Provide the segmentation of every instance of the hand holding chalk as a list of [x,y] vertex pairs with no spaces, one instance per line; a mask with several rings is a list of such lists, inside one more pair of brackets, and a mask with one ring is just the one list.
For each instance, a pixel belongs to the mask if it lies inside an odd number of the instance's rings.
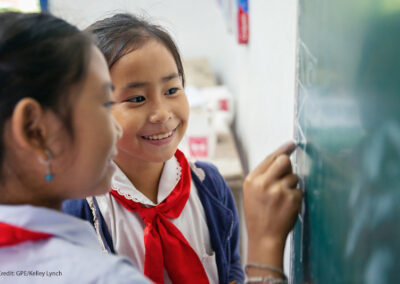
[[301,190],[296,189],[298,178],[293,172],[289,156],[294,150],[296,146],[293,142],[288,142],[282,146],[270,155],[253,170],[246,178],[244,184],[244,204],[249,245],[248,256],[249,261],[268,263],[277,266],[282,266],[284,245],[287,236],[295,224],[301,206],[301,202],[303,194]]

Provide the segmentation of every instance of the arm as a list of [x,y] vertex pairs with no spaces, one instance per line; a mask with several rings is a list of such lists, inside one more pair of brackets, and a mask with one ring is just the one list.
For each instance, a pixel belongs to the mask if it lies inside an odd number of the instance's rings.
[[[211,241],[213,248],[217,254],[216,258],[220,280],[221,283],[231,283],[229,282],[243,283],[244,279],[244,274],[241,262],[240,251],[240,241],[239,237],[240,233],[238,216],[235,202],[231,191],[215,166],[209,163],[197,161],[195,165],[195,169],[192,177],[198,188],[198,192],[204,208],[210,233]],[[199,176],[203,176],[203,180],[200,180]],[[197,172],[200,168],[201,172]]]
[[242,283],[244,282],[244,274],[241,261],[240,248],[240,228],[239,219],[235,202],[231,191],[227,184],[223,181],[227,194],[226,203],[227,207],[232,211],[233,215],[233,226],[229,244],[230,253],[231,257],[230,256],[229,275],[229,282]]
[[[289,156],[296,146],[292,143],[287,143],[269,156],[253,171],[246,178],[244,184],[244,205],[248,235],[248,263],[256,263],[262,265],[268,265],[283,270],[283,254],[286,237],[295,224],[298,212],[300,211],[302,196],[302,191],[296,188],[298,181],[298,177],[293,174]],[[266,269],[250,268],[247,277],[265,276],[282,277],[279,273]]]

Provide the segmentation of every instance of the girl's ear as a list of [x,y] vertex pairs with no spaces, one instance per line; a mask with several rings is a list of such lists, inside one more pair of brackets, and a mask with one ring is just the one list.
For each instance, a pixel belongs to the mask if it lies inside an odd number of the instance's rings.
[[46,116],[42,107],[37,101],[31,98],[24,98],[19,101],[14,109],[11,119],[11,130],[14,137],[14,141],[19,148],[35,153],[42,158],[46,158],[45,149],[46,151],[46,137],[47,133],[46,128]]

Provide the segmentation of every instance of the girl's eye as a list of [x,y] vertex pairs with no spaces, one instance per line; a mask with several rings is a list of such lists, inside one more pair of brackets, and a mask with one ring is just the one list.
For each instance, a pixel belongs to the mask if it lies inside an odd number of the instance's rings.
[[140,103],[144,101],[145,101],[145,97],[143,96],[135,96],[137,97],[133,97],[126,100],[126,102]]
[[104,105],[106,108],[109,108],[115,104],[117,102],[111,101],[106,102]]
[[170,88],[169,90],[165,92],[165,95],[172,95],[176,93],[179,89],[180,88]]

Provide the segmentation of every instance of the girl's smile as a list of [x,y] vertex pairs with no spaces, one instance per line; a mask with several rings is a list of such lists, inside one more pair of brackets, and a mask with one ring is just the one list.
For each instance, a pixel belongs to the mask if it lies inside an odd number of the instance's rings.
[[176,129],[181,125],[178,125],[178,126],[171,130],[171,131],[155,134],[140,136],[149,143],[155,145],[163,145],[169,143],[173,140]]

